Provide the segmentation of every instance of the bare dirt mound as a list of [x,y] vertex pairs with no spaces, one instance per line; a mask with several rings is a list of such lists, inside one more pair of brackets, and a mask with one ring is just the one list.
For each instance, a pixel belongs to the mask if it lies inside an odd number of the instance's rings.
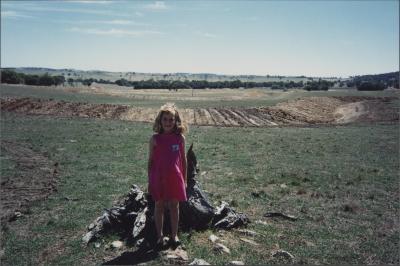
[[194,124],[198,125],[219,126],[245,126],[266,127],[270,126],[328,124],[343,124],[357,122],[399,121],[399,115],[398,110],[390,105],[394,98],[384,97],[350,97],[309,97],[283,102],[271,107],[243,108],[214,108],[198,109],[194,110]]
[[70,102],[50,100],[31,98],[6,98],[1,100],[1,109],[7,111],[11,111],[19,113],[29,114],[52,115],[70,117],[74,116],[81,117],[106,118],[117,119],[125,112],[128,110],[127,106],[107,104],[95,104],[74,102]]
[[[309,97],[283,102],[271,107],[243,108],[208,108],[186,109],[181,110],[182,115],[189,124],[213,126],[245,126],[262,127],[286,125],[341,124],[356,122],[399,121],[399,115],[398,110],[389,104],[396,98],[382,97],[367,97],[347,96],[345,97]],[[106,104],[73,103],[69,102],[28,98],[6,98],[1,100],[1,109],[5,111],[11,111],[26,114],[39,114],[46,115],[88,117],[134,121],[153,122],[157,112],[157,108],[145,108]]]
[[26,145],[18,143],[1,140],[1,152],[2,156],[16,164],[17,174],[6,176],[2,175],[1,180],[0,195],[1,203],[0,211],[1,215],[1,224],[3,225],[16,218],[20,215],[28,212],[30,203],[34,201],[47,198],[52,192],[56,191],[56,181],[58,164],[52,162],[46,157],[34,151]]
[[390,105],[393,99],[389,97],[371,97],[367,99],[359,97],[335,97],[341,100],[346,103],[335,109],[336,122],[339,123],[364,122],[387,121],[399,121],[399,110],[395,108]]

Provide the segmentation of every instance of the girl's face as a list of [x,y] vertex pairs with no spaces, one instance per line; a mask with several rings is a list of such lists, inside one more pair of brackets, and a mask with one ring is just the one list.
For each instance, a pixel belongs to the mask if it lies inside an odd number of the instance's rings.
[[164,132],[165,133],[169,133],[173,132],[175,125],[175,118],[173,114],[169,113],[163,113],[161,119],[161,125]]

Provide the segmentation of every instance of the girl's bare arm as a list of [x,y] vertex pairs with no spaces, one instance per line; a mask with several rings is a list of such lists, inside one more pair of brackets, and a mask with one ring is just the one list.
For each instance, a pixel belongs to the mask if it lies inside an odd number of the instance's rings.
[[152,166],[153,160],[153,149],[155,144],[154,137],[151,137],[150,141],[149,142],[149,149],[148,166],[148,177],[150,177],[150,170]]
[[185,185],[186,187],[187,185],[187,161],[185,149],[185,138],[182,134],[182,138],[183,154],[183,174]]

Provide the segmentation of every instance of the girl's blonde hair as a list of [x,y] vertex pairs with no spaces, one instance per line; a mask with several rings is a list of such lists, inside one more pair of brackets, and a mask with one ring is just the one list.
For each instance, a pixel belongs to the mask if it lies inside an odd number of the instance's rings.
[[169,113],[173,115],[175,119],[175,125],[174,129],[175,133],[181,134],[185,135],[184,134],[188,132],[188,127],[184,121],[182,119],[175,104],[173,103],[166,103],[165,105],[161,106],[161,107],[158,113],[153,126],[153,131],[157,133],[163,133],[163,129],[161,123],[162,115],[165,113]]

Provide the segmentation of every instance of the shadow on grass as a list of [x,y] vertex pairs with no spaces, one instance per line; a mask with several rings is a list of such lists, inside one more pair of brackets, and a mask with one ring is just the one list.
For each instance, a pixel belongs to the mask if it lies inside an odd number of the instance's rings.
[[133,252],[125,252],[123,253],[119,256],[102,264],[103,265],[133,265],[143,263],[154,260],[158,257],[158,253],[153,250],[145,249],[139,249]]

